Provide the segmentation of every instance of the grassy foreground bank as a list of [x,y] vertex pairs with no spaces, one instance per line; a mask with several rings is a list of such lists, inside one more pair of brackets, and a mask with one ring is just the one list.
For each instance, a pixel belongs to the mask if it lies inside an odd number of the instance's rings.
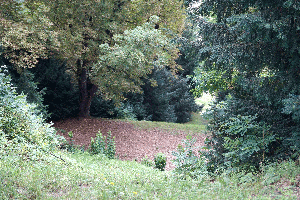
[[203,177],[197,180],[183,180],[172,174],[172,172],[163,172],[140,164],[134,161],[130,161],[110,160],[103,156],[99,155],[92,156],[87,153],[79,153],[71,154],[67,152],[56,152],[55,154],[60,156],[66,161],[64,162],[53,157],[53,161],[43,162],[24,161],[12,156],[0,158],[0,195],[1,199],[297,199],[297,192],[299,196],[300,167],[293,162],[284,162],[280,164],[266,167],[263,173],[259,174],[246,174],[241,172],[229,175],[225,174],[214,177]]
[[[87,152],[83,153],[72,153],[62,150],[49,155],[49,160],[45,161],[37,161],[21,160],[18,156],[10,155],[0,157],[0,199],[152,199],[245,199],[300,199],[300,167],[294,161],[288,161],[268,166],[262,168],[260,173],[254,174],[242,172],[238,172],[229,174],[223,173],[213,176],[204,175],[195,180],[189,178],[183,179],[171,171],[160,171],[151,167],[147,167],[135,161],[123,161],[115,159],[111,160],[102,155],[91,155]],[[157,128],[160,130],[174,130],[174,135],[178,131],[183,131],[187,133],[203,133],[207,122],[198,114],[194,114],[192,121],[186,124],[177,124],[161,122],[143,122],[131,121],[136,126],[143,129]]]

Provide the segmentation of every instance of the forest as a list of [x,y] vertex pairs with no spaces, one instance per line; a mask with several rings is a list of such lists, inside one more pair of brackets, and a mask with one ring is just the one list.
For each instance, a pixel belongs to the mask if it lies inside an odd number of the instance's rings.
[[[2,0],[0,5],[0,195],[5,199],[296,199],[300,197],[300,2],[295,0],[73,0]],[[213,96],[212,100],[207,100],[207,94]]]

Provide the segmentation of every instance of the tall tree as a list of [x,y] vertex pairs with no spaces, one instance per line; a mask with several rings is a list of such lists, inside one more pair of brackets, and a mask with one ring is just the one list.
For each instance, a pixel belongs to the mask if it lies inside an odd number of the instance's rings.
[[[16,63],[26,66],[33,66],[37,61],[39,57],[45,57],[51,54],[65,60],[77,78],[80,91],[80,117],[88,117],[91,100],[99,89],[103,92],[107,93],[108,98],[120,98],[125,90],[122,84],[113,85],[112,82],[119,79],[120,76],[131,81],[131,86],[136,88],[139,84],[139,80],[146,73],[150,72],[153,66],[150,59],[169,65],[170,58],[175,58],[177,54],[176,46],[168,44],[168,38],[165,37],[163,32],[156,30],[160,21],[156,20],[151,29],[149,25],[141,26],[146,21],[151,22],[150,15],[161,15],[161,22],[170,21],[172,15],[163,13],[179,13],[177,18],[182,19],[162,26],[165,28],[170,28],[174,30],[181,26],[185,17],[183,13],[184,7],[178,8],[178,1],[164,1],[170,3],[164,8],[149,10],[145,16],[138,10],[133,9],[136,2],[143,2],[143,6],[149,1],[109,0],[111,1],[75,0],[71,1],[59,0],[52,1],[42,0],[26,0],[21,3],[15,3],[19,1],[6,0],[1,6],[8,11],[5,13],[1,13],[1,23],[3,28],[1,32],[2,42],[7,51],[12,50],[7,55],[16,59]],[[126,44],[126,32],[122,43],[120,40],[121,36],[114,37],[114,35],[123,33],[128,28],[135,30],[134,34],[128,33],[132,40],[131,44],[135,44],[138,52],[130,55],[133,61],[125,63],[124,59],[118,59],[126,54],[117,53],[129,48]],[[95,66],[105,66],[105,70],[102,68],[95,73]],[[107,56],[112,60],[103,62],[101,61]],[[146,34],[145,30],[150,31],[153,35]],[[120,63],[112,62],[117,59]],[[132,29],[138,26],[140,24],[140,28]],[[106,79],[103,77],[110,77],[110,80]],[[123,88],[117,93],[118,88]],[[177,35],[180,31],[174,31]],[[115,49],[109,49],[111,45]],[[148,46],[148,50],[142,47]],[[97,65],[97,63],[100,55],[100,61]],[[106,45],[100,47],[101,43]],[[11,6],[12,1],[15,5]],[[129,70],[132,74],[128,75]],[[127,73],[126,77],[122,74]],[[18,41],[17,45],[14,41]],[[168,51],[163,52],[164,49]]]
[[[213,136],[210,144],[216,147],[217,154],[224,157],[216,157],[217,162],[233,161],[233,157],[224,159],[229,150],[231,155],[235,155],[245,163],[251,160],[258,166],[264,151],[268,152],[269,156],[299,155],[300,133],[300,128],[297,115],[300,107],[297,102],[300,96],[300,50],[300,2],[295,0],[276,0],[272,1],[252,0],[233,1],[229,0],[203,0],[198,7],[194,7],[192,13],[195,23],[199,28],[197,45],[199,50],[198,57],[200,64],[197,77],[199,93],[206,90],[230,94],[227,98],[219,96],[219,104],[212,111],[212,127]],[[240,148],[232,144],[244,144],[240,142],[254,133],[256,138],[266,138],[268,134],[277,140],[265,142],[263,147],[254,142],[249,140],[246,148]],[[246,122],[244,128],[248,126],[249,130],[244,133],[233,130],[239,119]],[[260,125],[265,128],[263,131],[257,129],[251,133],[249,124],[256,126]],[[244,153],[255,146],[259,148],[252,154]],[[233,146],[237,149],[236,153],[230,150]],[[252,158],[246,157],[251,154]],[[266,127],[270,127],[267,132]]]

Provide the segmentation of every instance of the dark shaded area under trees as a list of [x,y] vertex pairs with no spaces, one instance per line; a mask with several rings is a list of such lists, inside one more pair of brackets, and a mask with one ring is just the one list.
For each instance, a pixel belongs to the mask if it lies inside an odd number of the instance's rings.
[[[155,70],[148,76],[157,81],[157,86],[151,86],[150,81],[144,80],[145,84],[142,87],[144,93],[129,93],[125,94],[126,100],[120,106],[116,106],[114,101],[110,100],[106,100],[100,95],[94,97],[91,106],[91,115],[95,117],[114,118],[128,118],[142,120],[176,122],[181,123],[188,122],[191,118],[191,113],[201,109],[195,104],[193,95],[189,92],[190,88],[188,83],[188,79],[180,75],[176,77],[166,68],[161,70]],[[67,67],[63,62],[53,59],[40,60],[37,68],[25,69],[19,74],[13,67],[9,66],[9,62],[3,58],[2,62],[7,65],[11,75],[12,75],[14,84],[17,88],[17,92],[27,94],[28,101],[40,105],[39,109],[50,120],[58,120],[77,116],[79,111],[78,105],[79,91],[74,78],[71,73],[68,73]]]

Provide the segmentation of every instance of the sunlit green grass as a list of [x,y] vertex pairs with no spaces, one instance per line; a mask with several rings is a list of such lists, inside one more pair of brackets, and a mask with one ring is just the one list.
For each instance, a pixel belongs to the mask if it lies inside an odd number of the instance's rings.
[[[175,134],[180,133],[192,134],[193,135],[198,134],[202,134],[206,131],[207,120],[204,119],[201,114],[203,112],[198,112],[196,113],[192,113],[192,117],[190,121],[186,123],[176,123],[149,121],[137,121],[125,120],[135,125],[135,127],[143,129],[155,129],[155,128]],[[213,99],[213,96],[209,94],[204,93],[200,98],[195,99],[196,104],[200,105],[204,105],[204,108],[201,110],[204,111],[208,108],[210,103]]]
[[213,100],[214,97],[212,97],[214,96],[208,93],[203,93],[201,97],[200,98],[196,98],[195,100],[196,104],[200,105],[204,105],[203,109],[201,110],[204,111],[208,109],[210,105],[209,105]]
[[[62,157],[70,164],[65,164],[61,162],[52,162],[48,163],[42,162],[22,161],[18,161],[10,159],[0,159],[0,195],[1,199],[297,199],[295,191],[300,172],[300,168],[292,162],[287,162],[280,165],[268,168],[263,175],[257,175],[238,173],[231,175],[224,174],[213,178],[207,177],[197,180],[182,180],[177,178],[170,172],[164,172],[144,166],[136,162],[132,161],[109,160],[102,156],[92,156],[86,153],[82,154],[76,154],[62,153]],[[279,186],[283,182],[285,187]]]
[[192,113],[192,119],[190,122],[181,124],[179,123],[160,122],[142,121],[129,121],[130,123],[135,125],[135,127],[146,130],[149,129],[160,129],[161,131],[165,131],[169,132],[173,134],[184,133],[193,135],[202,134],[205,132],[206,128],[207,121],[203,119],[200,113]]

